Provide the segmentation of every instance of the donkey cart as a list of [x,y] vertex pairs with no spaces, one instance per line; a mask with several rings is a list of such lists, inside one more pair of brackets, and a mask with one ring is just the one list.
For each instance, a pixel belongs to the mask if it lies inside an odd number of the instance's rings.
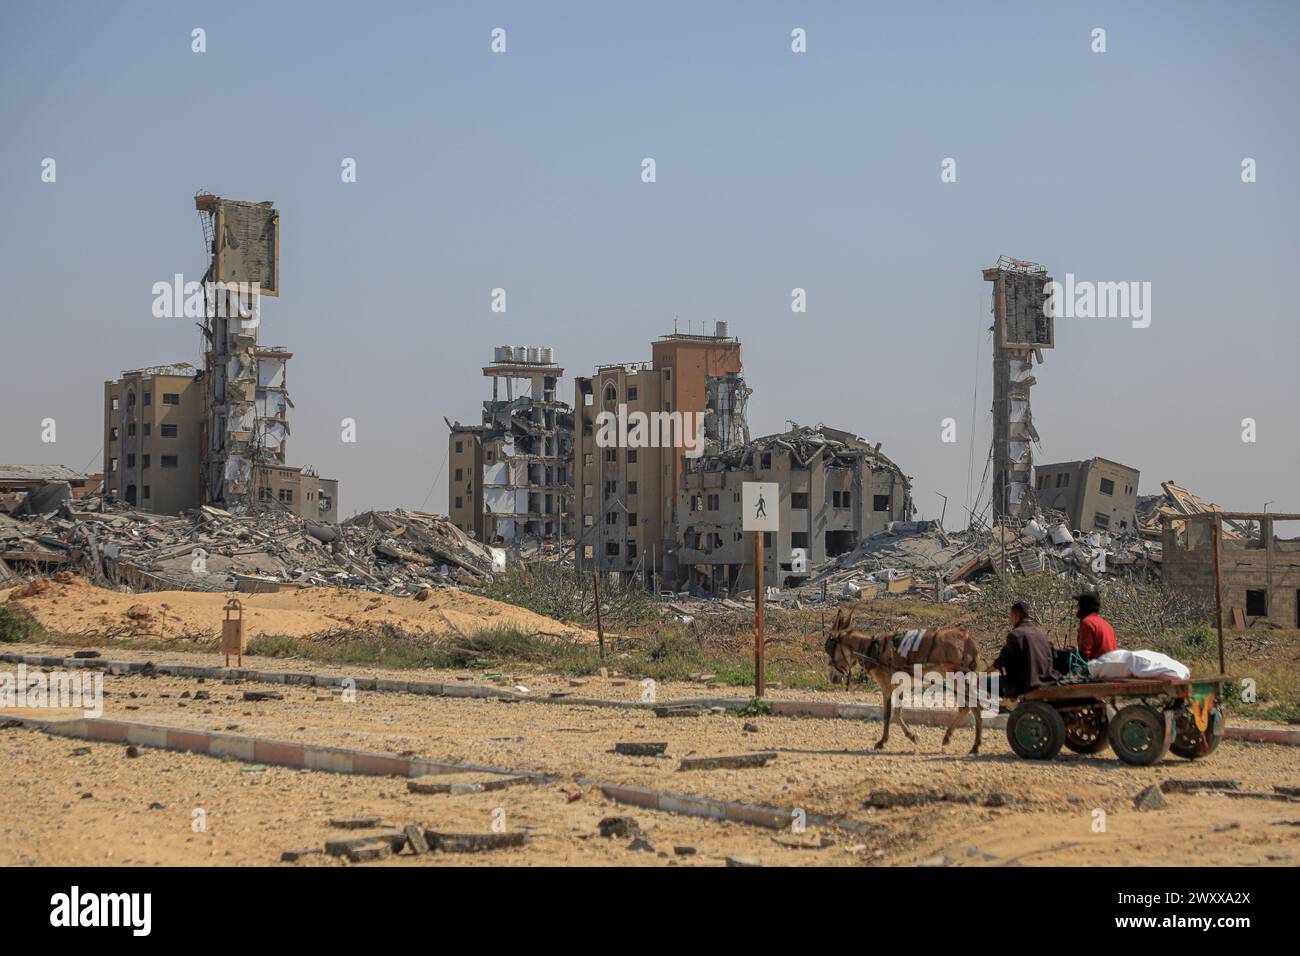
[[[1109,745],[1121,761],[1141,766],[1157,763],[1169,750],[1190,761],[1213,753],[1223,735],[1225,723],[1220,705],[1221,685],[1232,679],[1225,676],[1179,680],[1125,679],[1098,681],[1069,681],[1038,687],[1024,694],[1007,719],[1006,732],[1011,747],[1023,759],[1052,760],[1064,745],[1077,753],[1096,753]],[[1122,699],[1137,699],[1121,708],[1117,702]]]

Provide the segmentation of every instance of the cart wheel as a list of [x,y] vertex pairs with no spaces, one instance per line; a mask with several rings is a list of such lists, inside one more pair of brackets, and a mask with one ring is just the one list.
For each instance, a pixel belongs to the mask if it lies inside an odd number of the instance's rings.
[[1177,735],[1169,747],[1175,754],[1185,759],[1193,760],[1201,758],[1213,753],[1223,736],[1224,723],[1220,707],[1216,706],[1211,713],[1208,729],[1204,734],[1197,727],[1191,714],[1185,708],[1180,714],[1176,726]]
[[1049,760],[1056,756],[1066,739],[1066,727],[1060,714],[1053,706],[1041,701],[1024,701],[1016,707],[1007,720],[1006,731],[1008,740],[1014,752],[1024,759]]
[[1108,727],[1109,743],[1120,760],[1132,765],[1145,766],[1157,762],[1168,751],[1173,735],[1166,732],[1165,716],[1149,704],[1130,704],[1120,710]]
[[1087,709],[1077,712],[1066,726],[1065,746],[1077,753],[1088,754],[1100,752],[1108,745],[1107,733],[1109,721],[1105,706],[1102,702],[1097,702]]

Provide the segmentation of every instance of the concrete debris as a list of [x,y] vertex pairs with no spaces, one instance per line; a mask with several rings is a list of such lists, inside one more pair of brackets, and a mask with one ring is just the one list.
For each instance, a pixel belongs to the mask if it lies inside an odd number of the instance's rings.
[[13,578],[61,569],[74,570],[98,585],[129,587],[134,590],[274,591],[284,587],[334,586],[395,594],[416,594],[431,588],[481,585],[490,579],[494,563],[491,550],[469,537],[441,515],[412,511],[366,512],[338,525],[317,524],[280,509],[238,514],[206,506],[176,517],[118,508],[93,497],[62,502],[55,511],[28,518],[0,517],[0,584],[17,582]]

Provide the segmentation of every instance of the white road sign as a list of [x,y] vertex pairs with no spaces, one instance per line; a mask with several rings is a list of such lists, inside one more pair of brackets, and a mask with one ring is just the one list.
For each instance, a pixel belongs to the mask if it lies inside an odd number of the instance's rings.
[[780,497],[779,484],[775,482],[744,482],[742,488],[743,531],[772,532],[779,530],[779,505]]

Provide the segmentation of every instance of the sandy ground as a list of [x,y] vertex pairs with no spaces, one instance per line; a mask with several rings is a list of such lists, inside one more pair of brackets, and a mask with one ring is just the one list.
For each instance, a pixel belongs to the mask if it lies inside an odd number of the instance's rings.
[[498,627],[513,627],[527,632],[595,639],[589,632],[516,606],[453,589],[432,589],[427,600],[334,588],[291,589],[275,593],[245,594],[176,591],[125,593],[94,587],[75,575],[66,573],[0,592],[0,602],[11,601],[31,613],[44,627],[57,632],[109,637],[211,638],[219,635],[226,601],[235,596],[243,605],[247,636],[272,635],[304,637],[347,628],[371,630],[387,625],[413,633],[441,636]]
[[[1300,749],[1225,741],[1212,757],[1192,764],[1172,756],[1153,768],[1128,768],[1107,752],[1034,764],[1013,757],[1001,731],[989,731],[981,755],[966,757],[973,731],[963,728],[945,754],[939,729],[919,728],[915,745],[895,732],[885,753],[870,749],[881,731],[878,722],[725,716],[659,719],[646,712],[580,705],[442,698],[359,692],[354,703],[318,688],[278,687],[284,700],[249,703],[241,699],[249,685],[166,677],[107,676],[105,716],[452,760],[559,774],[560,783],[463,796],[407,794],[404,781],[297,771],[145,749],[131,760],[121,745],[91,744],[18,729],[0,731],[0,863],[272,863],[281,850],[324,843],[330,816],[376,814],[388,821],[487,832],[494,812],[504,812],[508,828],[533,827],[531,846],[470,857],[401,858],[378,865],[584,863],[594,865],[719,865],[728,854],[761,858],[765,864],[933,864],[994,866],[1019,864],[1300,865],[1300,804],[1171,793],[1166,810],[1136,811],[1132,798],[1148,785],[1168,779],[1232,778],[1250,791],[1300,783]],[[617,806],[575,780],[580,777],[789,808],[880,826],[869,835],[811,828],[813,849],[781,845],[772,831]],[[682,756],[742,753],[774,749],[779,757],[763,769],[679,772]],[[638,818],[656,851],[637,851],[595,834],[602,816],[625,814]],[[939,790],[975,803],[940,802],[912,808],[869,809],[863,803],[875,791]],[[666,741],[667,758],[628,758],[610,752],[616,741]],[[193,809],[206,811],[207,832],[190,831]],[[672,845],[694,846],[696,856],[677,858]],[[193,700],[196,690],[207,690],[210,700]]]

